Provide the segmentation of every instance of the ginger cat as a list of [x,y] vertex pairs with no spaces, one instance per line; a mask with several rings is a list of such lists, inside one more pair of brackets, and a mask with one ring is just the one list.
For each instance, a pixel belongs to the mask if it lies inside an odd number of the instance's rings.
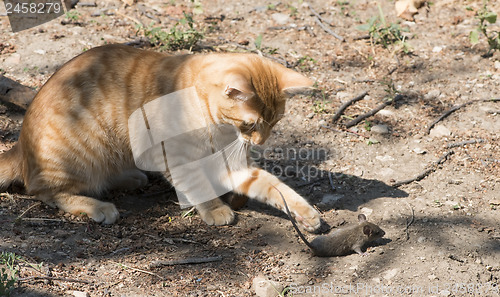
[[[286,98],[311,87],[313,81],[276,63],[252,54],[218,54],[173,56],[150,51],[141,50],[122,45],[108,45],[89,50],[68,62],[50,78],[40,90],[27,110],[18,143],[9,151],[0,156],[0,188],[5,188],[13,182],[23,182],[29,194],[50,205],[76,215],[84,213],[94,220],[108,224],[114,223],[119,217],[119,213],[112,203],[100,201],[85,195],[98,194],[111,187],[129,189],[147,185],[147,176],[136,168],[131,150],[127,122],[132,113],[146,103],[159,97],[185,88],[194,87],[213,124],[229,124],[239,128],[241,140],[253,144],[263,144],[270,134],[272,128],[284,113]],[[303,198],[273,175],[261,169],[249,167],[231,173],[231,178],[239,180],[239,186],[232,192],[244,195],[284,210],[284,205],[275,187],[281,191],[297,221],[308,231],[315,231],[320,225],[320,214]],[[201,217],[209,225],[220,225],[232,223],[235,215],[230,207],[218,199],[195,205]]]

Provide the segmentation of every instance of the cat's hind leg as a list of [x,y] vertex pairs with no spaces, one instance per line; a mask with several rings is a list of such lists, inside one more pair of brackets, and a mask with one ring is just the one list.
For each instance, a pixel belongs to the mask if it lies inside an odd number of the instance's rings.
[[56,207],[66,212],[79,216],[84,214],[97,222],[101,222],[105,224],[113,224],[119,217],[119,213],[114,204],[107,202],[100,201],[90,197],[65,193],[49,194],[49,193],[36,195],[37,199],[42,201],[54,207]]

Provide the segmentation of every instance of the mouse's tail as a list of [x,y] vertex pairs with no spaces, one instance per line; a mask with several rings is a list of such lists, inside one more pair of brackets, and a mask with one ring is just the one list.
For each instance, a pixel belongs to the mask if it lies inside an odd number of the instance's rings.
[[10,185],[14,182],[22,182],[22,151],[20,146],[21,145],[17,144],[8,151],[4,153],[0,154],[0,189],[4,189]]
[[285,207],[286,212],[293,226],[296,230],[299,236],[306,245],[314,252],[315,252],[315,249],[311,244],[305,237],[300,230],[288,207],[288,206],[284,197],[280,190],[278,189],[273,185],[273,188],[278,192],[282,199]]

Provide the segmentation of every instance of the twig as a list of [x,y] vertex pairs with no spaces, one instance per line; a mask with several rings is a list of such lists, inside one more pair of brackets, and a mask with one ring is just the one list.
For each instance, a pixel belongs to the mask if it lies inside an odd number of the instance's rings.
[[325,19],[318,13],[315,10],[309,3],[308,6],[310,10],[315,16],[315,20],[318,24],[323,30],[341,41],[342,41],[346,40],[341,36],[337,34],[324,25],[322,22],[324,22],[330,25],[331,25],[331,22]]
[[88,222],[73,221],[69,221],[61,219],[57,219],[41,218],[22,218],[23,221],[34,221],[51,222],[68,223],[72,223],[85,224]]
[[324,25],[316,15],[315,19],[316,23],[326,32],[336,38],[340,40],[340,41],[344,41],[344,38],[341,36],[337,34]]
[[334,122],[338,120],[345,110],[348,107],[354,103],[364,98],[368,93],[366,90],[365,92],[352,99],[351,99],[340,106],[336,113],[335,113],[331,119],[331,122]]
[[327,20],[320,15],[309,3],[307,5],[311,11],[319,20],[328,24],[331,24],[331,21]]
[[485,142],[485,140],[481,139],[472,139],[474,140],[470,140],[453,143],[447,145],[446,148],[448,148],[448,149],[457,147],[462,146],[469,144],[472,144]]
[[363,135],[363,134],[346,129],[342,128],[339,128],[342,130],[338,130],[324,125],[321,125],[320,127],[331,130],[331,131],[340,132],[344,131],[345,132],[353,134],[360,136],[364,138],[368,138],[368,136]]
[[115,10],[115,14],[119,15],[120,16],[124,17],[130,20],[131,20],[141,26],[144,27],[144,25],[141,21],[136,18],[129,16],[120,12],[116,9]]
[[476,102],[496,102],[500,101],[500,98],[493,98],[491,99],[478,99],[469,101],[451,108],[445,112],[430,124],[427,129],[427,134],[429,134],[432,128],[439,122],[450,115],[450,114],[459,109],[466,106]]
[[155,268],[163,266],[183,265],[188,264],[198,264],[205,263],[222,261],[223,258],[220,256],[213,256],[215,257],[195,258],[191,258],[181,259],[171,260],[165,261],[167,260],[156,261],[152,262],[149,266],[151,268]]
[[414,210],[409,203],[405,201],[405,202],[410,209],[412,215],[410,221],[407,220],[406,225],[405,231],[406,233],[406,240],[409,240],[409,227],[413,224],[414,220]]
[[319,182],[317,183],[313,183],[310,187],[308,193],[308,195],[312,193],[314,189],[314,187],[322,185],[319,183]]
[[120,263],[112,261],[110,261],[120,266],[136,271],[144,273],[155,276],[163,280],[164,278],[161,276],[155,273],[148,271],[136,268]]
[[357,124],[365,119],[374,115],[381,110],[397,101],[402,99],[404,97],[400,94],[397,94],[393,99],[389,100],[386,101],[370,111],[359,116],[349,122],[344,127],[349,128]]
[[33,204],[16,218],[16,220],[18,220],[22,218],[28,211],[37,206],[41,204],[41,202],[37,202]]
[[334,185],[332,176],[331,171],[328,172],[329,182],[331,187],[334,192],[336,190]]
[[397,182],[396,182],[391,186],[394,187],[398,187],[402,185],[409,184],[415,181],[420,181],[431,173],[435,171],[437,167],[437,165],[441,164],[445,161],[447,160],[448,156],[449,156],[454,153],[453,151],[449,151],[444,154],[435,162],[431,164],[431,166],[421,173],[415,177],[413,178]]
[[40,276],[29,276],[31,277],[20,278],[19,277],[18,282],[26,282],[34,280],[54,280],[68,282],[75,282],[80,283],[91,284],[93,283],[85,280],[73,279],[60,277]]

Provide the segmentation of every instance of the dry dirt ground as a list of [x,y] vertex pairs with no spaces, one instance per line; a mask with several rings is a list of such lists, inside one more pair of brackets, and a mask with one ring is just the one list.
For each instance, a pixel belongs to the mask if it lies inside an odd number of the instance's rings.
[[[345,38],[343,42],[327,33],[319,26],[313,13],[304,1],[159,1],[147,0],[125,6],[121,1],[96,1],[95,6],[77,5],[73,13],[32,29],[12,34],[5,12],[0,7],[0,70],[2,74],[36,90],[66,61],[87,49],[108,43],[132,43],[144,48],[149,47],[136,27],[136,22],[171,28],[183,11],[194,12],[195,27],[206,32],[194,51],[257,51],[256,42],[262,53],[295,69],[316,80],[321,93],[294,98],[289,103],[286,117],[279,123],[257,162],[280,177],[319,209],[325,222],[323,232],[356,222],[357,214],[362,213],[386,231],[385,237],[368,247],[368,256],[350,255],[343,257],[315,258],[301,241],[283,213],[252,201],[238,211],[235,225],[219,227],[206,226],[197,215],[180,209],[173,193],[162,180],[153,176],[147,188],[133,192],[110,192],[103,199],[115,202],[122,215],[118,224],[104,226],[82,218],[69,216],[31,199],[19,189],[10,189],[0,196],[0,249],[23,257],[17,263],[19,281],[12,296],[57,296],[85,294],[92,296],[251,296],[256,293],[252,280],[259,275],[273,282],[277,290],[287,296],[499,296],[500,274],[500,106],[494,102],[475,102],[459,109],[441,121],[427,134],[429,124],[451,107],[474,100],[500,98],[500,53],[485,56],[488,46],[483,36],[475,47],[469,43],[469,33],[479,24],[473,15],[483,6],[481,1],[441,0],[426,4],[411,22],[396,18],[393,1],[379,0],[387,23],[399,23],[405,32],[410,53],[404,53],[396,46],[372,45],[356,27],[379,14],[376,1],[361,0],[309,2],[334,32]],[[17,139],[22,122],[23,110],[2,102],[0,106],[0,150],[8,150]],[[349,119],[370,110],[398,93],[403,98],[347,131],[343,126]],[[154,262],[194,258],[216,257],[215,262],[155,267]],[[329,121],[341,104],[366,90],[369,95],[348,108],[337,123]],[[428,168],[436,169],[421,180],[395,188],[392,183],[417,176]],[[490,1],[489,8],[500,14],[500,2]],[[453,152],[437,166],[432,164],[448,151]],[[451,144],[470,140],[478,142],[446,148]],[[499,25],[491,25],[489,29],[500,31]]]

